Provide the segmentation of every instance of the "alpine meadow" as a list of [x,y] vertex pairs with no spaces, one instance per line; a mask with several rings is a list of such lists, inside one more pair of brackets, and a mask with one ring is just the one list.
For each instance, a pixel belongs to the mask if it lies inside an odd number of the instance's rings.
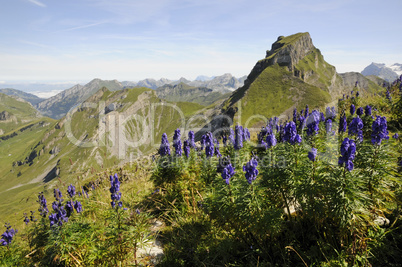
[[386,72],[388,80],[377,74],[363,74],[356,72],[338,73],[315,46],[308,31],[288,36],[279,36],[246,77],[235,77],[228,73],[221,76],[200,77],[195,80],[146,79],[137,82],[95,79],[84,85],[78,84],[46,99],[12,88],[0,89],[0,207],[1,221],[4,225],[0,241],[0,266],[402,266],[402,73],[395,76],[397,64]]

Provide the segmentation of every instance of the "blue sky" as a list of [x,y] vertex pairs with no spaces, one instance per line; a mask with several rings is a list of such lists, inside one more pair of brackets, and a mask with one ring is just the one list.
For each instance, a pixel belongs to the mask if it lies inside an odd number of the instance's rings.
[[94,78],[125,80],[138,80],[150,77],[176,79],[183,77],[194,79],[199,75],[221,75],[228,72],[238,77],[249,73],[256,61],[264,57],[267,50],[279,35],[288,35],[299,32],[309,32],[315,46],[321,50],[327,62],[335,66],[339,72],[360,71],[372,62],[385,63],[402,63],[402,24],[401,20],[402,1],[340,0],[306,0],[266,0],[262,1],[244,0],[96,0],[0,0],[0,84],[12,81],[56,81],[87,82]]

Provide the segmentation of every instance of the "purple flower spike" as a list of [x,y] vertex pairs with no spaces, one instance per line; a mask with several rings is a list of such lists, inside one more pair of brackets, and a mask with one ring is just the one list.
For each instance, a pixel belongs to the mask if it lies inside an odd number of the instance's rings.
[[182,151],[181,136],[180,129],[176,129],[174,134],[173,141],[173,146],[175,149],[175,154],[180,157],[182,155]]
[[18,231],[11,228],[10,224],[7,223],[5,224],[6,230],[1,236],[0,243],[3,246],[7,246],[12,243],[13,238]]
[[184,140],[183,145],[183,149],[184,153],[187,158],[190,156],[190,147],[191,149],[189,142],[189,140]]
[[363,133],[362,128],[363,130],[363,124],[362,120],[358,117],[354,117],[352,121],[349,126],[349,135],[357,135],[359,141],[363,141]]
[[313,110],[311,114],[307,117],[307,135],[309,136],[318,134],[319,128],[320,117],[320,113],[316,110]]
[[365,107],[365,115],[367,116],[371,116],[372,114],[372,107],[368,105]]
[[68,187],[67,192],[70,198],[73,198],[75,196],[76,192],[76,189],[71,183]]
[[206,157],[209,158],[213,156],[214,152],[214,148],[213,137],[211,132],[210,132],[206,135],[205,144],[205,149]]
[[190,148],[195,148],[194,133],[194,131],[189,131],[188,134],[188,141]]
[[351,104],[350,109],[350,114],[353,116],[355,112],[355,105],[353,104]]
[[388,140],[389,139],[387,127],[387,122],[386,117],[382,117],[378,116],[377,117],[375,121],[373,121],[372,128],[372,144],[375,145],[375,144],[380,145],[382,140],[384,139]]
[[249,184],[251,184],[256,178],[259,172],[257,169],[257,167],[258,163],[256,159],[252,158],[244,167],[243,165],[243,170],[245,173],[246,171],[245,176]]
[[161,141],[161,146],[160,144],[159,152],[160,156],[163,156],[170,155],[170,147],[166,133],[163,133]]
[[225,181],[228,186],[230,182],[230,180],[234,175],[235,173],[234,168],[231,163],[230,163],[226,165],[222,171],[221,175],[222,177]]
[[352,171],[354,167],[353,161],[355,157],[356,150],[356,146],[354,140],[347,138],[345,138],[341,146],[341,155],[339,158],[338,162],[339,166],[343,166],[344,164],[345,169],[349,171]]
[[358,116],[362,116],[364,111],[363,112],[363,108],[361,107],[359,107],[356,112],[356,113]]
[[285,124],[284,131],[283,140],[293,145],[297,143],[301,143],[301,138],[299,134],[297,134],[296,127],[295,123],[292,121]]
[[117,201],[120,205],[121,194],[120,189],[120,183],[117,175],[116,173],[113,180],[111,183],[110,194],[111,192],[111,200],[112,200],[111,204],[114,209]]
[[317,150],[316,148],[312,148],[311,151],[308,152],[308,158],[312,161],[314,162],[315,160],[316,162]]

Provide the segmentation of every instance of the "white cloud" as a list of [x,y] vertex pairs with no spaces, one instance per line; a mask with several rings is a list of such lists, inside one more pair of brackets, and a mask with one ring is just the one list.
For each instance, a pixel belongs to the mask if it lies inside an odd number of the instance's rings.
[[30,2],[38,6],[42,7],[46,7],[46,5],[45,4],[40,2],[36,0],[27,0]]
[[0,81],[0,84],[5,84],[5,81]]
[[50,91],[39,91],[29,92],[41,98],[49,98],[63,91],[64,90],[54,90]]

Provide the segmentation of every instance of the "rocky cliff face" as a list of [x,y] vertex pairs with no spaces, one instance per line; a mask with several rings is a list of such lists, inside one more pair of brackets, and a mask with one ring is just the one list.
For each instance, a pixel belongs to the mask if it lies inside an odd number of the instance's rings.
[[267,50],[265,58],[257,62],[245,81],[244,83],[247,88],[267,67],[277,64],[280,66],[284,67],[295,76],[302,79],[305,82],[318,87],[325,91],[329,92],[334,98],[337,97],[343,93],[342,86],[342,79],[337,75],[335,67],[325,62],[321,53],[313,44],[310,34],[306,32],[307,33],[298,33],[287,37],[279,36],[276,42],[272,43],[271,50]]
[[290,41],[286,41],[284,36],[279,36],[276,42],[272,44],[271,50],[268,50],[266,56],[269,65],[273,65],[277,63],[281,66],[287,66],[289,71],[293,72],[295,67],[299,62],[299,61],[305,57],[315,49],[310,36],[308,32],[300,34],[294,39]]

